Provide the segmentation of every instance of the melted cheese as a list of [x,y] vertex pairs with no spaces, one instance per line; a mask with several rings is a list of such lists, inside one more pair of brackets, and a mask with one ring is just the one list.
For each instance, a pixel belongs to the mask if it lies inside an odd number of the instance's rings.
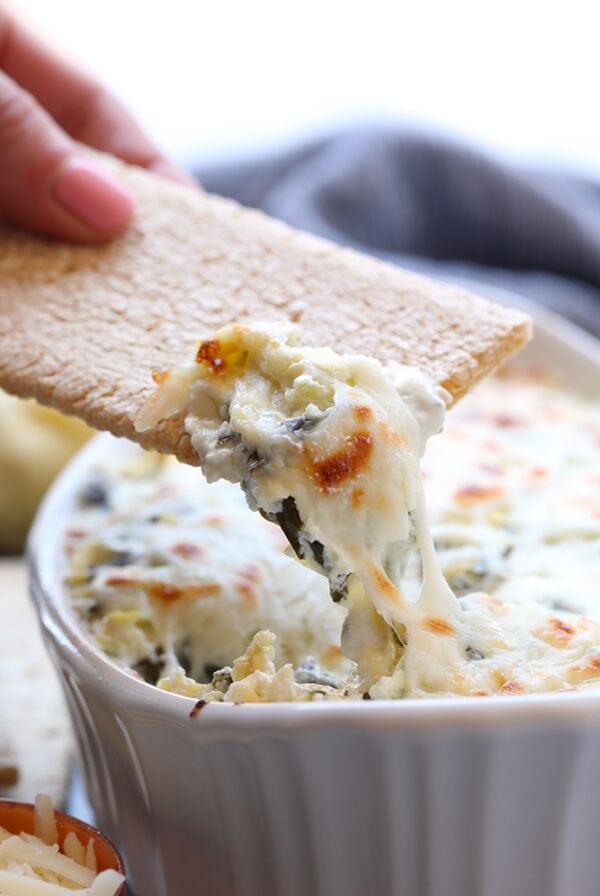
[[[293,328],[286,325],[235,325],[218,332],[215,338],[200,344],[195,365],[172,373],[143,414],[139,426],[154,425],[165,412],[164,396],[168,395],[168,412],[185,412],[187,430],[209,480],[225,478],[242,483],[250,507],[279,522],[299,556],[328,575],[333,594],[342,593],[349,612],[342,645],[346,654],[357,663],[359,674],[366,689],[376,683],[383,668],[380,661],[373,663],[373,643],[364,637],[378,627],[378,615],[387,624],[379,629],[380,650],[397,660],[401,644],[411,644],[425,624],[456,636],[455,650],[462,650],[457,626],[458,604],[440,573],[426,519],[419,458],[430,430],[441,428],[445,396],[413,371],[395,367],[388,374],[375,359],[300,346]],[[420,553],[423,575],[422,587],[417,602],[408,601],[402,590],[402,577],[407,558],[414,544]],[[186,384],[178,403],[171,404],[175,383]],[[373,608],[364,605],[364,595]]]
[[[94,637],[117,661],[163,688],[207,700],[226,702],[410,697],[503,694],[600,687],[600,478],[598,466],[600,415],[596,407],[558,389],[540,377],[517,372],[484,384],[449,415],[443,434],[431,441],[423,466],[437,556],[451,592],[440,574],[426,520],[418,462],[427,434],[440,428],[444,399],[417,375],[404,369],[385,371],[371,360],[300,348],[289,334],[266,329],[230,328],[202,346],[196,363],[170,373],[146,411],[146,424],[176,411],[187,411],[187,426],[210,476],[241,480],[250,504],[284,525],[305,565],[283,556],[275,528],[242,506],[235,488],[225,483],[205,484],[197,470],[154,460],[107,464],[100,470],[108,496],[104,507],[83,505],[72,518],[69,562],[73,600]],[[236,589],[248,564],[261,570],[261,586],[251,578],[254,606]],[[326,572],[338,605],[329,600],[324,579],[305,566]],[[190,548],[209,545],[202,558]]]
[[215,671],[230,666],[245,652],[256,633],[267,628],[275,639],[272,659],[277,668],[289,663],[312,684],[315,680],[344,689],[351,665],[341,654],[339,644],[344,611],[330,601],[325,579],[284,555],[285,541],[279,529],[248,510],[240,490],[224,481],[208,486],[199,471],[166,458],[145,454],[135,446],[123,444],[118,455],[93,466],[79,490],[65,534],[66,583],[75,607],[98,646],[122,667],[155,685],[194,697],[202,696]]

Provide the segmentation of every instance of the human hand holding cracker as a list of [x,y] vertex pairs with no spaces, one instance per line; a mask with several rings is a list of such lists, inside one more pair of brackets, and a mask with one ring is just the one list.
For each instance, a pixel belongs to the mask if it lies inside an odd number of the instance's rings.
[[[445,388],[453,401],[530,338],[530,321],[520,312],[500,308],[453,287],[439,284],[295,231],[255,211],[190,188],[191,179],[161,154],[122,105],[91,77],[85,75],[31,34],[0,6],[0,386],[21,397],[33,397],[64,412],[77,415],[95,427],[137,439],[147,447],[174,453],[185,460],[197,460],[179,418],[140,434],[134,422],[153,387],[151,372],[167,369],[188,356],[194,340],[236,320],[292,320],[309,343],[417,366]],[[93,248],[75,243],[104,243]]]
[[0,6],[0,216],[31,229],[83,243],[102,242],[122,232],[131,220],[136,202],[132,192],[100,164],[83,155],[75,141],[111,153],[124,160],[183,182],[192,182],[191,178],[163,155],[120,102],[92,77],[84,73],[47,46]]

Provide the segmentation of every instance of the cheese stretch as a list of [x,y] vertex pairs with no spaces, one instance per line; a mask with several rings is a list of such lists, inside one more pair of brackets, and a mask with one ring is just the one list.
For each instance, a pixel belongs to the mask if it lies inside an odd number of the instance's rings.
[[[342,645],[343,652],[357,663],[359,677],[367,689],[378,681],[405,644],[422,635],[427,626],[454,635],[457,602],[440,573],[426,519],[419,460],[428,435],[442,428],[446,396],[412,370],[397,366],[384,371],[380,363],[364,356],[338,354],[327,348],[309,348],[299,345],[293,327],[281,325],[230,326],[199,346],[196,364],[169,373],[140,419],[139,426],[151,426],[174,412],[186,414],[186,428],[209,481],[224,479],[241,483],[250,507],[281,526],[299,557],[328,576],[331,592],[348,610]],[[408,601],[402,591],[402,574],[412,545],[421,553],[423,584],[417,602]]]
[[[547,533],[536,523],[528,534],[521,523],[553,488],[551,475],[523,476],[529,466],[540,468],[541,447],[554,456],[554,476],[585,477],[589,508],[582,507],[575,493],[568,511],[579,523],[570,537],[554,536],[554,552],[583,561],[579,591],[597,594],[600,565],[597,548],[599,501],[590,494],[589,480],[598,428],[597,412],[545,384],[527,380],[492,384],[481,408],[475,395],[450,416],[433,469],[425,459],[426,487],[432,501],[438,561],[427,519],[419,461],[427,438],[442,427],[446,396],[413,370],[299,345],[292,329],[270,325],[234,326],[201,343],[194,363],[158,376],[159,388],[139,419],[140,428],[181,412],[207,478],[241,482],[250,507],[279,524],[304,566],[281,557],[305,578],[301,582],[284,572],[284,595],[270,625],[268,612],[255,627],[243,625],[243,611],[236,627],[245,629],[237,644],[220,651],[226,667],[204,676],[177,660],[178,651],[162,643],[160,686],[212,700],[348,699],[513,693],[593,686],[600,677],[600,628],[591,602],[556,600],[559,562],[554,562],[555,577],[530,575],[526,568],[546,553]],[[109,575],[117,592],[105,593],[101,603],[118,607],[125,590],[129,602],[152,616],[156,631],[180,627],[186,608],[207,600],[180,593],[165,612],[152,597],[152,589],[132,563],[121,576]],[[291,629],[301,621],[308,633],[296,650],[280,651],[289,614]],[[75,552],[85,579],[89,565],[84,552],[111,527],[107,518],[96,533],[89,532]],[[80,611],[92,596],[97,605],[98,581],[82,581],[72,593]],[[509,425],[510,414],[496,404],[515,405],[513,393],[522,394],[526,412]],[[223,536],[234,554],[245,541],[233,525]],[[573,464],[566,438],[578,424],[582,433]],[[105,637],[107,613],[88,622],[97,638]],[[326,607],[338,614],[319,644]],[[335,604],[328,599],[314,570],[326,575]],[[219,592],[226,591],[227,564],[212,576],[220,579]],[[156,575],[177,575],[167,557]],[[104,649],[119,657],[117,625],[114,643]],[[213,618],[229,597],[214,599]],[[248,529],[266,524],[248,515]],[[206,494],[225,485],[204,486]],[[448,450],[447,434],[457,442]]]

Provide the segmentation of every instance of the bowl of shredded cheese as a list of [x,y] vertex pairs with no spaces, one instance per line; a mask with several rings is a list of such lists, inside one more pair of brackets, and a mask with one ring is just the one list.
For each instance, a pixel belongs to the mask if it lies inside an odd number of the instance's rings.
[[117,851],[103,835],[85,822],[55,810],[49,796],[42,794],[36,798],[36,804],[0,800],[0,892],[5,896],[121,896],[124,892],[125,883],[123,863]]

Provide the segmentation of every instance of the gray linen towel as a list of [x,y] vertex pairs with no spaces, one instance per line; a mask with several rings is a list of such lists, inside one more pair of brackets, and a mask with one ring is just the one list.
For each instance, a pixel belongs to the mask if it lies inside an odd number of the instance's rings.
[[390,127],[346,130],[273,156],[199,170],[197,174],[207,189],[261,209],[293,225],[433,276],[468,283],[487,283],[535,299],[600,336],[600,185],[580,177],[507,165],[453,141]]

